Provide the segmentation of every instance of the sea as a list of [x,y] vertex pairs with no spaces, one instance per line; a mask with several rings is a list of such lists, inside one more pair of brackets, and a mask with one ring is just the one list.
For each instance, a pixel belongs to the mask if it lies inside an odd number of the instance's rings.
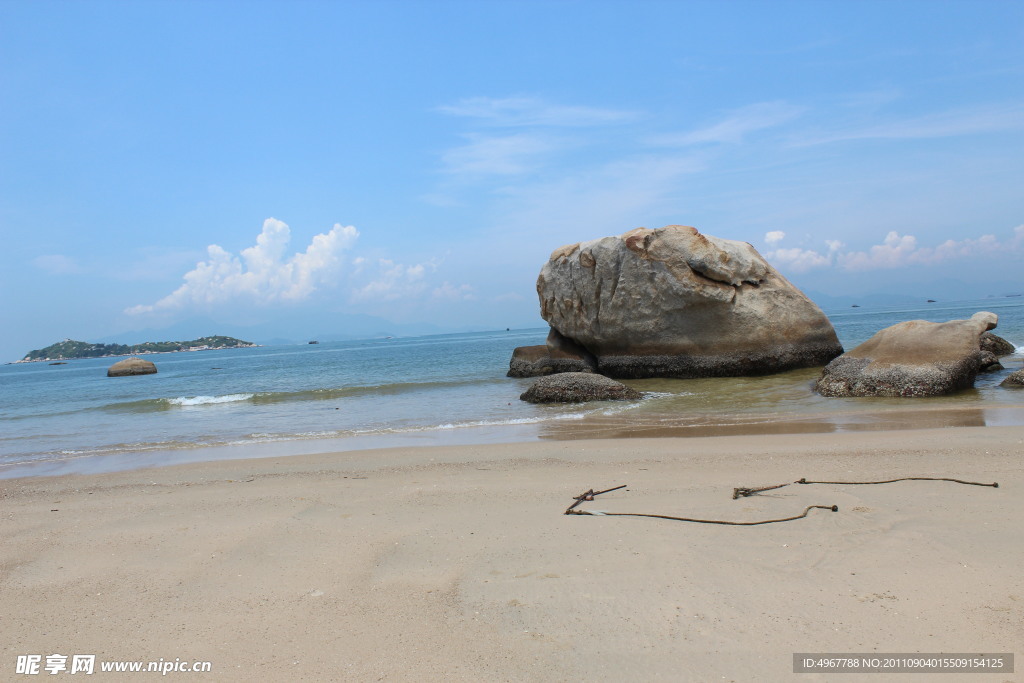
[[1024,424],[1024,391],[999,387],[1005,375],[1024,366],[1024,297],[1003,297],[966,301],[824,309],[847,350],[888,326],[908,320],[948,321],[986,310],[1000,316],[996,333],[1014,344],[1017,352],[1002,359],[1005,370],[979,375],[974,388],[950,396],[929,398],[822,398],[811,389],[820,368],[802,369],[763,377],[627,380],[645,395],[636,401],[537,406],[518,399],[533,380],[505,376],[514,347],[544,343],[547,327],[412,337],[379,338],[148,355],[158,368],[158,374],[108,379],[106,370],[117,358],[79,359],[55,366],[45,362],[0,365],[0,478],[104,472],[200,461],[335,452],[401,446],[441,446],[562,439],[788,433]]

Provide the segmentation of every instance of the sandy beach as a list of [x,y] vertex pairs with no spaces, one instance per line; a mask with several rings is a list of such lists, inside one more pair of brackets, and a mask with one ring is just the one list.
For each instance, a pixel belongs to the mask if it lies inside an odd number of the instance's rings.
[[[11,680],[18,655],[95,654],[98,661],[210,661],[211,673],[168,673],[186,680],[503,680],[881,681],[885,675],[793,674],[793,653],[1024,653],[1024,427],[963,427],[889,432],[553,441],[512,444],[380,450],[182,465],[108,474],[15,479],[2,482],[1,678]],[[584,490],[627,485],[580,508],[745,521],[794,516],[810,505],[838,505],[838,512],[816,509],[802,520],[758,526],[719,526],[634,517],[565,516],[562,511]],[[733,501],[733,488],[771,485],[799,479],[861,481],[913,476],[946,477],[1000,484],[995,488],[934,481],[908,481],[874,486],[796,485]],[[900,674],[900,681],[964,680],[963,674]],[[131,674],[101,672],[93,680],[127,680]],[[1020,673],[983,676],[983,680],[1020,680]]]

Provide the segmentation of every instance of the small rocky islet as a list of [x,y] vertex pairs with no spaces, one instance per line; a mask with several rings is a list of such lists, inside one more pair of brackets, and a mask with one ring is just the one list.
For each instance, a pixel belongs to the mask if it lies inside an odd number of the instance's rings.
[[107,377],[119,377],[157,374],[157,368],[153,362],[140,358],[136,354],[154,354],[222,349],[249,348],[259,345],[228,336],[207,336],[195,340],[185,341],[148,342],[133,345],[92,343],[67,339],[44,348],[31,351],[18,363],[25,363],[49,361],[52,366],[67,365],[67,360],[111,357],[132,355],[132,357],[119,361],[108,367]]
[[189,341],[175,341],[147,342],[131,345],[94,343],[66,339],[46,347],[28,352],[18,363],[50,361],[62,361],[78,359],[123,356],[158,353],[169,353],[218,349],[251,348],[259,345],[232,337],[215,335],[204,337]]

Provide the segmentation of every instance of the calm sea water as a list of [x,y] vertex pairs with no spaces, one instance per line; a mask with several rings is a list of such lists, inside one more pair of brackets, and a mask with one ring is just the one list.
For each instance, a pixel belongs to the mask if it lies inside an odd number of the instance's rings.
[[149,356],[159,367],[156,375],[125,378],[106,378],[111,359],[76,360],[57,366],[40,363],[0,366],[0,478],[36,474],[102,471],[190,461],[414,444],[481,443],[549,438],[831,431],[923,426],[1024,424],[1024,392],[999,388],[1001,377],[1024,364],[1024,298],[1006,298],[900,307],[826,310],[848,350],[890,324],[911,319],[946,321],[989,309],[1001,316],[997,333],[1017,345],[1018,353],[1002,360],[1008,370],[979,377],[975,389],[934,399],[824,399],[810,390],[818,369],[800,370],[767,377],[629,381],[647,395],[641,401],[562,406],[536,406],[517,400],[532,380],[504,377],[515,346],[544,343],[546,329],[382,339],[169,354]]

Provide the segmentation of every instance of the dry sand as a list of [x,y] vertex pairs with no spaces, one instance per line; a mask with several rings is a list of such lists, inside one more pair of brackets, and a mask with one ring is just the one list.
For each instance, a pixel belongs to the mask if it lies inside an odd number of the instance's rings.
[[[1013,652],[1024,655],[1024,428],[994,427],[891,432],[538,442],[526,444],[383,450],[188,465],[110,474],[1,481],[0,679],[13,680],[17,654],[96,654],[99,660],[209,660],[212,674],[168,674],[178,680],[768,681],[893,680],[887,675],[792,674],[793,652]],[[793,515],[814,504],[839,505],[839,512],[813,510],[806,519],[762,526],[732,527],[627,517],[564,516],[562,512],[582,490],[630,484],[582,508],[751,521]],[[905,482],[873,486],[795,486],[732,501],[732,488],[807,479],[873,480],[906,476],[939,476],[1000,483],[999,489],[942,482]],[[964,674],[899,675],[899,681],[965,681]],[[965,678],[982,681],[1018,680],[1020,673]],[[97,673],[88,680],[130,680],[132,675]]]

